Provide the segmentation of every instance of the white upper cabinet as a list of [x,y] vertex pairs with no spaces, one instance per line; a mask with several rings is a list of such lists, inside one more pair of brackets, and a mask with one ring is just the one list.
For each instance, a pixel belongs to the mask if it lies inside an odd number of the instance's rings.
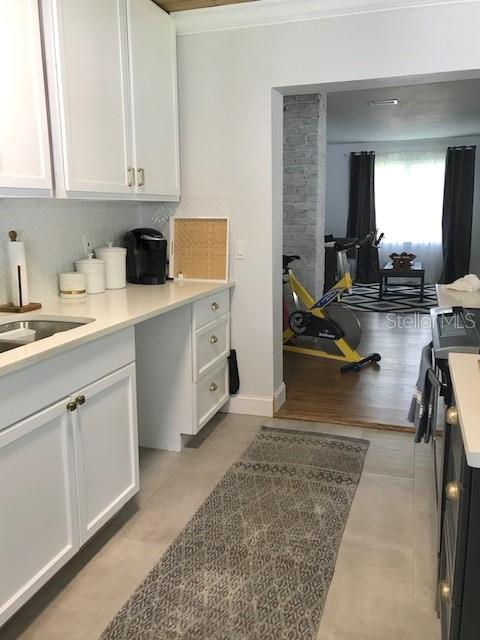
[[175,30],[173,20],[150,0],[43,0],[45,37],[55,172],[56,194],[61,197],[168,200],[178,199],[179,189]]
[[122,0],[54,0],[51,4],[52,9],[49,36],[46,40],[54,43],[56,74],[50,85],[50,94],[57,99],[51,101],[54,129],[61,137],[54,145],[57,195],[66,195],[61,192],[63,187],[66,194],[84,193],[125,194],[131,193],[127,171],[131,136],[128,107],[128,79],[125,74],[126,62],[126,43],[124,31],[124,8]]
[[127,0],[130,70],[132,105],[134,162],[138,190],[144,194],[176,196],[180,195],[178,149],[176,54],[176,36],[174,22],[169,16],[150,0]]
[[0,196],[51,196],[52,185],[46,104],[43,69],[38,4],[36,0],[0,0],[0,77],[1,81],[0,100]]

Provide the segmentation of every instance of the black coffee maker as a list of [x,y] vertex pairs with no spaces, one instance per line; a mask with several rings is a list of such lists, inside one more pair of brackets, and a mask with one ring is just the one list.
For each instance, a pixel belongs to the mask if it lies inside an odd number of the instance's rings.
[[156,285],[165,283],[167,275],[167,241],[163,236],[161,232],[155,229],[147,228],[140,228],[127,232],[124,236],[124,243],[127,250],[127,281],[130,283]]

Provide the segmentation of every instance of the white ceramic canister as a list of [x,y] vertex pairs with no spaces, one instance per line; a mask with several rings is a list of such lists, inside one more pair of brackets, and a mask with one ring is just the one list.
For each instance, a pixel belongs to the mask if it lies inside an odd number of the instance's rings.
[[87,294],[86,289],[86,278],[84,273],[76,272],[65,272],[59,274],[59,293],[61,298],[68,299],[78,299],[85,298]]
[[116,289],[125,288],[127,283],[126,278],[126,261],[127,249],[125,248],[113,246],[113,242],[109,242],[108,246],[95,249],[95,255],[99,258],[105,260],[106,276],[106,289]]
[[88,294],[101,293],[105,292],[106,284],[106,280],[105,261],[102,259],[94,258],[92,253],[88,257],[76,261],[75,264],[77,271],[85,274],[86,280],[86,289]]

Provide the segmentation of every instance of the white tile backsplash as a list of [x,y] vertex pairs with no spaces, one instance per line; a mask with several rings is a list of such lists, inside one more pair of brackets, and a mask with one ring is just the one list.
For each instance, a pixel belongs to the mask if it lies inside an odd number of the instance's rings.
[[8,281],[6,251],[9,230],[15,229],[26,246],[30,296],[32,301],[41,301],[57,293],[57,273],[74,269],[74,260],[83,256],[83,237],[86,232],[93,248],[105,245],[109,240],[119,244],[125,232],[138,226],[153,226],[163,230],[160,218],[173,213],[174,207],[169,203],[148,203],[81,201],[70,201],[50,199],[1,199],[0,204],[0,303],[8,302]]

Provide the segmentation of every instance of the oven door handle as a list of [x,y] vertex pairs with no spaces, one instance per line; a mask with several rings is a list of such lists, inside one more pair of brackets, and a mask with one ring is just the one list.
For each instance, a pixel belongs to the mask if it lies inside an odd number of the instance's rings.
[[438,405],[438,399],[442,389],[442,382],[437,375],[433,368],[429,368],[427,371],[427,376],[431,386],[431,390],[429,400],[429,410],[430,414],[429,416],[428,425],[425,436],[425,441],[428,442],[430,437],[435,438],[435,434],[437,421]]
[[434,388],[438,391],[440,391],[443,385],[442,381],[439,379],[433,368],[430,367],[427,371],[427,375],[430,382]]
[[439,493],[438,454],[436,443],[436,433],[438,406],[438,399],[442,389],[443,383],[438,377],[433,369],[429,368],[427,371],[427,376],[432,388],[431,389],[430,402],[431,412],[429,418],[429,424],[426,433],[425,441],[427,442],[432,439],[433,460],[434,480],[436,503],[438,506],[440,497]]

